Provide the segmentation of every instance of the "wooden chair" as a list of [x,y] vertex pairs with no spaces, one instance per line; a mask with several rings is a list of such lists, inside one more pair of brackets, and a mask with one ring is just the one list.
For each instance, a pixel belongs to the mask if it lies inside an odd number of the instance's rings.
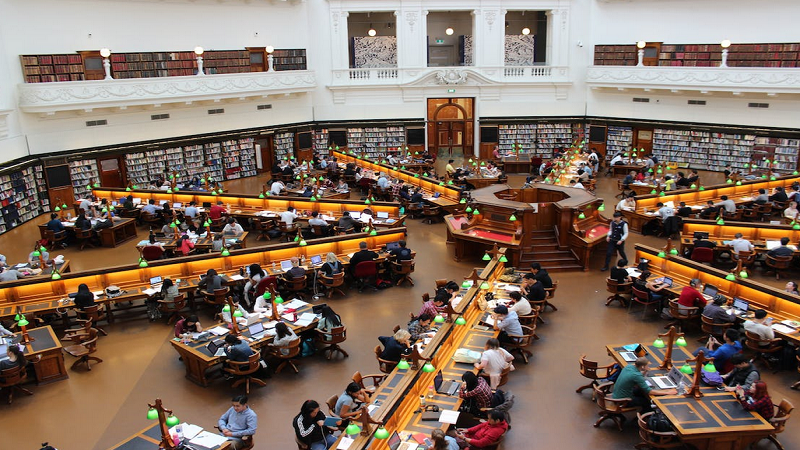
[[648,310],[651,306],[656,305],[660,302],[657,300],[653,300],[648,292],[642,291],[638,289],[634,286],[631,286],[631,290],[632,294],[631,299],[628,306],[628,312],[630,313],[631,308],[634,303],[638,303],[643,305],[643,310],[642,319],[644,319]]
[[410,203],[406,209],[406,211],[410,218],[415,219],[422,217],[423,213],[423,207],[422,207],[417,203]]
[[422,214],[424,217],[423,222],[431,224],[441,221],[441,208],[432,206],[425,205],[422,210]]
[[648,421],[650,417],[655,412],[649,412],[645,414],[637,413],[637,417],[639,428],[639,434],[642,442],[634,446],[638,449],[667,449],[681,447],[685,446],[680,440],[675,431],[663,432],[655,431],[649,428]]
[[204,303],[212,307],[215,313],[225,305],[227,297],[231,289],[227,286],[220,289],[218,289],[212,292],[202,291],[204,296]]
[[776,280],[779,280],[782,274],[786,277],[786,270],[788,269],[793,258],[793,256],[771,256],[767,255],[765,262],[765,265],[768,270],[765,270],[765,274],[768,272],[775,272],[776,276]]
[[[579,374],[585,378],[592,380],[589,384],[580,387],[576,389],[576,393],[580,393],[586,389],[592,388],[599,385],[598,380],[609,378],[614,363],[602,366],[600,366],[597,362],[586,359],[586,355],[582,354],[579,360]],[[593,400],[595,399],[593,389]]]
[[722,215],[723,219],[733,221],[741,221],[743,216],[743,209],[737,208],[736,212],[732,213],[727,213],[723,208],[723,213]]
[[401,285],[404,281],[408,281],[414,287],[414,283],[410,275],[415,269],[415,264],[414,260],[395,261],[391,260],[391,268],[393,275],[398,277],[396,284],[397,286]]
[[445,287],[448,281],[448,279],[436,279],[435,282],[435,291],[437,291]]
[[334,235],[345,235],[354,233],[355,231],[354,227],[346,228],[347,229],[336,226],[333,227]]
[[57,232],[48,229],[44,229],[44,237],[48,242],[48,246],[51,251],[58,246],[59,247],[66,243],[67,237],[67,232],[68,231],[64,230]]
[[94,239],[94,231],[90,229],[85,230],[75,229],[75,235],[79,245],[79,249],[82,250],[88,245],[93,248],[96,247],[93,241]]
[[[793,389],[798,390],[796,389],[800,388],[800,381],[798,381],[793,384],[790,388]],[[799,374],[800,372],[800,355],[796,355],[796,357],[798,365],[797,370]]]
[[295,442],[297,445],[298,450],[309,450],[310,448],[308,445],[300,441],[296,435],[295,433]]
[[303,291],[305,291],[307,287],[307,277],[308,276],[304,275],[301,278],[287,279],[284,278],[286,289],[301,299],[304,299]]
[[210,230],[214,232],[222,232],[226,224],[225,219],[224,217],[220,217],[220,218],[211,220]]
[[631,398],[616,399],[612,398],[613,387],[614,383],[609,382],[598,385],[592,387],[595,395],[596,402],[600,410],[599,414],[600,418],[595,422],[594,427],[597,428],[604,421],[611,418],[616,424],[619,431],[622,431],[622,424],[626,419],[624,415],[625,413],[641,411],[639,407],[627,406]]
[[145,224],[151,227],[155,227],[159,230],[163,222],[160,215],[153,214],[145,212],[141,212],[141,221]]
[[[758,205],[755,209],[760,218],[761,221],[765,221],[772,217],[773,211],[773,205],[768,203],[763,205]],[[778,210],[781,211],[783,210]]]
[[528,326],[522,326],[523,334],[519,336],[508,334],[509,338],[512,338],[512,342],[505,342],[501,345],[512,354],[519,353],[524,363],[528,365],[529,358],[532,354],[526,347],[530,346],[535,338],[535,329]]
[[26,364],[18,365],[18,366],[0,371],[0,391],[4,389],[8,390],[8,404],[13,403],[13,396],[15,391],[18,391],[27,395],[34,395],[31,391],[26,389],[21,386],[27,379],[27,369]]
[[164,255],[164,250],[161,246],[157,246],[146,246],[142,248],[141,254],[144,259],[148,261],[152,261],[162,259]]
[[690,258],[692,260],[701,263],[707,263],[712,264],[714,261],[714,250],[710,248],[702,247],[695,247],[692,251]]
[[784,399],[776,407],[776,413],[773,418],[769,421],[775,429],[774,433],[767,438],[780,450],[784,450],[784,446],[777,440],[777,434],[782,433],[785,429],[786,423],[790,417],[794,407],[788,400]]
[[630,298],[631,292],[632,282],[619,283],[618,281],[607,277],[607,292],[611,293],[612,295],[608,297],[605,306],[609,306],[612,302],[617,301],[624,307],[626,306],[626,299],[622,296],[627,294]]
[[251,354],[247,361],[235,361],[227,360],[226,363],[229,367],[225,367],[224,371],[232,375],[238,379],[232,384],[232,388],[236,388],[242,384],[245,384],[246,395],[250,393],[250,386],[251,382],[263,387],[266,386],[266,382],[252,375],[261,368],[260,362],[261,354],[258,350],[255,350],[253,354]]
[[287,242],[292,242],[298,234],[300,228],[297,223],[293,223],[290,225],[288,225],[284,222],[279,222],[279,228],[282,234],[282,237],[287,239]]
[[335,291],[342,296],[346,296],[342,290],[342,286],[344,285],[344,279],[345,273],[334,274],[331,278],[326,276],[320,272],[318,276],[318,279],[321,285],[325,287],[327,293],[325,297],[330,298]]
[[377,360],[379,364],[379,369],[382,373],[387,374],[391,374],[391,373],[397,365],[399,361],[391,361],[383,359],[379,356],[382,354],[382,349],[380,345],[377,345],[374,350],[375,355]]
[[[338,402],[339,396],[337,395],[333,395],[327,399],[325,403],[328,408],[328,413],[329,411],[328,417],[339,417],[335,412],[335,407]],[[338,429],[342,430],[346,427],[339,426]]]
[[256,227],[259,232],[258,236],[255,238],[258,240],[264,239],[268,241],[271,239],[268,233],[271,230],[275,229],[277,226],[274,220],[270,219],[262,218],[257,223]]
[[328,331],[324,331],[319,329],[315,329],[316,334],[315,339],[319,344],[328,345],[322,349],[322,353],[327,353],[327,359],[330,360],[334,353],[340,353],[345,357],[349,357],[349,354],[338,345],[339,344],[346,341],[347,335],[346,327],[341,326],[339,327],[335,327]]
[[680,305],[676,299],[671,299],[669,302],[669,311],[674,320],[665,326],[665,328],[669,328],[671,326],[677,326],[678,331],[682,331],[687,323],[695,322],[699,315],[699,307],[688,307]]
[[[356,371],[352,378],[353,382],[357,383],[361,388],[367,390],[371,394],[375,392],[382,382],[386,379],[387,375],[385,374],[374,374],[362,375],[360,371]],[[369,380],[371,384],[366,386],[364,380]]]
[[[506,384],[508,380],[508,375],[511,370],[511,364],[509,366],[503,369],[500,374],[500,379],[496,388],[498,388]],[[486,373],[482,372],[478,375],[483,377],[488,384],[490,384],[490,375]]]
[[[302,340],[299,338],[291,342],[287,347],[265,347],[270,355],[282,361],[276,368],[275,373],[279,373],[287,365],[291,366],[295,373],[298,373],[299,371],[293,360],[300,352],[300,347]],[[280,350],[287,349],[289,353],[284,355]]]
[[173,320],[178,318],[182,309],[186,306],[186,299],[184,294],[180,294],[171,301],[162,300],[158,300],[158,306],[160,311],[165,315],[169,315],[167,320],[167,324],[171,324]]
[[315,238],[327,237],[328,235],[328,231],[329,227],[327,225],[323,227],[322,225],[313,225],[311,226],[312,236]]
[[755,359],[758,359],[764,362],[768,368],[772,369],[772,365],[766,355],[779,352],[783,350],[782,339],[778,338],[772,339],[763,339],[758,335],[750,331],[745,330],[745,334],[746,338],[744,343],[747,348],[757,353]]
[[723,336],[727,329],[735,325],[735,322],[723,323],[714,323],[712,319],[701,314],[701,328],[703,335],[698,340],[701,342],[706,342],[708,335],[714,336],[719,342],[723,342]]
[[105,336],[107,336],[107,332],[96,324],[101,320],[105,320],[106,316],[103,310],[100,309],[100,305],[95,305],[82,309],[76,309],[77,319],[79,322],[86,321],[91,321],[95,329],[100,333]]
[[551,288],[545,288],[546,296],[544,306],[542,311],[543,313],[547,306],[551,307],[553,311],[558,311],[557,307],[548,301],[554,298],[556,291],[558,287],[558,280],[554,281],[553,280],[553,284]]
[[63,350],[71,356],[78,358],[71,366],[71,370],[74,370],[80,364],[85,363],[89,371],[91,371],[91,360],[100,363],[104,361],[98,357],[92,356],[97,350],[98,329],[91,328],[87,337],[87,339],[77,344],[63,347]]
[[353,277],[356,281],[360,293],[365,287],[369,286],[376,290],[377,290],[376,282],[377,283],[378,270],[377,263],[373,261],[362,261],[357,264],[353,272]]
[[758,207],[752,208],[747,208],[743,210],[742,216],[742,220],[747,221],[755,221],[760,220],[761,216],[759,212]]

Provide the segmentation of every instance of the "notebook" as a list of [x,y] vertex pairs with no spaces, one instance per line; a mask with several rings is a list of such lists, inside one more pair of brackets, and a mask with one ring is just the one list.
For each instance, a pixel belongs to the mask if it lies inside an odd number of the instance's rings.
[[393,250],[400,249],[399,242],[391,242],[386,244],[386,250],[390,252]]
[[285,260],[281,262],[281,268],[284,272],[288,272],[292,267],[292,265],[291,260]]
[[382,219],[386,219],[389,217],[389,213],[387,212],[377,212],[377,218]]
[[650,382],[655,386],[660,389],[668,389],[677,388],[683,376],[677,367],[678,366],[673,365],[669,372],[667,376],[661,376],[647,377]]
[[434,379],[434,383],[435,389],[437,393],[443,394],[451,396],[455,394],[461,387],[461,382],[457,381],[450,380],[444,381],[442,372],[440,369]]
[[260,339],[266,332],[262,322],[256,322],[248,326],[248,330],[252,339]]
[[207,343],[206,347],[211,355],[217,357],[221,356],[225,356],[224,345],[224,341],[220,339]]
[[733,309],[735,314],[740,315],[746,314],[749,308],[749,302],[737,297],[733,297]]
[[[417,450],[420,446],[415,442],[407,441],[403,442],[400,437],[396,430],[390,437],[387,442],[390,450]],[[424,446],[421,448],[425,448]]]
[[350,211],[350,216],[355,220],[359,220],[361,216],[361,212],[357,211]]
[[310,260],[312,265],[314,266],[321,265],[322,263],[322,257],[318,255],[313,255]]

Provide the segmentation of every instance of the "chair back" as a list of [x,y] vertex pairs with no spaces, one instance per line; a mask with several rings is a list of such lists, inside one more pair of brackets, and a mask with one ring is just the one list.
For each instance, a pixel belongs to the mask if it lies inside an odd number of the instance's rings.
[[643,291],[632,285],[631,287],[631,291],[633,295],[634,300],[640,303],[650,303],[650,296],[649,292]]
[[391,361],[382,359],[380,356],[382,353],[381,345],[377,345],[374,350],[375,355],[377,360],[379,364],[379,370],[384,373],[389,374],[391,373],[398,363],[397,361]]
[[631,293],[632,282],[619,283],[616,279],[607,278],[607,292],[614,294],[627,294]]
[[276,277],[272,276],[266,276],[261,278],[261,279],[256,286],[255,291],[255,296],[257,297],[262,295],[266,292],[268,287],[270,286],[277,291],[278,282]]
[[766,262],[765,260],[766,265],[772,268],[777,269],[789,269],[790,263],[793,258],[792,256],[773,256],[767,255]]
[[340,273],[332,275],[332,277],[328,277],[321,273],[319,275],[319,279],[322,284],[327,287],[330,288],[342,286],[344,283],[344,272],[340,272]]
[[312,232],[314,236],[323,237],[327,235],[326,229],[328,228],[326,225],[324,230],[322,225],[312,225]]
[[580,373],[583,377],[594,380],[598,379],[597,372],[599,364],[597,362],[586,359],[586,355],[584,353],[579,360]]
[[7,387],[14,386],[20,384],[25,381],[27,374],[26,365],[18,365],[12,368],[6,369],[0,371],[0,380],[4,381],[0,383],[0,387]]
[[155,246],[145,246],[142,250],[142,256],[145,260],[150,261],[156,260],[161,258],[164,252],[164,250],[162,247],[153,245]]
[[287,288],[291,291],[295,292],[304,290],[306,287],[307,276],[303,275],[302,277],[285,280],[287,284]]
[[254,353],[249,356],[248,361],[234,361],[228,360],[227,363],[230,367],[229,373],[235,376],[244,376],[252,374],[259,370],[261,354],[259,350],[254,350]]
[[592,386],[597,404],[601,410],[615,414],[619,414],[625,411],[625,406],[631,399],[614,399],[611,395],[613,388],[613,383],[606,383]]
[[752,265],[755,261],[756,253],[752,251],[740,251],[737,255],[738,259],[742,261],[742,266],[748,266]]
[[712,335],[719,336],[723,335],[727,329],[735,325],[735,322],[723,323],[714,323],[713,319],[710,318],[704,315],[701,315],[701,329],[703,333]]
[[168,301],[160,300],[159,305],[162,312],[176,312],[182,310],[186,305],[186,299],[184,294],[180,294],[175,296],[172,301]]
[[440,288],[444,288],[448,281],[447,279],[436,279],[435,282],[435,289],[437,292]]
[[745,344],[746,347],[757,352],[763,352],[772,350],[775,345],[775,340],[764,339],[759,335],[748,330],[745,330],[745,337],[746,335]]
[[669,301],[669,311],[673,318],[680,320],[684,320],[692,318],[698,314],[699,308],[697,307],[687,307],[679,304],[677,300],[673,299]]
[[335,327],[327,331],[325,331],[318,329],[316,330],[320,341],[330,345],[345,342],[347,338],[347,332],[346,327],[342,326],[338,326],[340,327]]
[[290,342],[288,346],[284,347],[280,347],[280,349],[287,349],[289,354],[284,354],[281,352],[277,352],[277,356],[282,359],[290,359],[296,357],[300,352],[300,347],[302,339],[298,338]]
[[377,264],[373,261],[363,261],[358,263],[354,271],[353,276],[356,278],[366,278],[371,277],[377,275]]
[[227,296],[230,290],[230,287],[223,287],[223,288],[215,290],[211,294],[207,299],[212,303],[217,305],[221,305],[225,304]]
[[99,309],[99,305],[95,305],[82,309],[78,309],[76,312],[79,317],[85,320],[90,319],[94,323],[96,323],[100,320],[105,319],[105,315],[102,314]]
[[695,247],[691,254],[690,259],[697,262],[706,263],[710,263],[714,261],[714,256],[713,249],[704,247]]
[[521,336],[518,336],[509,334],[509,337],[514,338],[515,342],[511,343],[510,346],[522,348],[531,345],[535,337],[535,331],[536,327],[535,324],[531,326],[521,326],[523,333]]
[[332,395],[331,397],[327,399],[326,404],[328,408],[329,414],[331,416],[336,416],[335,412],[335,408],[337,401],[338,403],[339,396],[337,395]]
[[76,229],[75,232],[76,237],[81,240],[91,238],[92,236],[92,230],[90,229],[83,230],[81,229]]
[[787,400],[783,399],[777,407],[777,411],[774,417],[769,421],[775,428],[775,434],[782,433],[785,428],[786,422],[790,417],[791,413],[794,408],[792,404]]
[[521,325],[528,326],[535,325],[537,319],[539,315],[539,310],[537,307],[536,309],[532,308],[531,314],[525,315],[519,315],[518,318]]
[[650,429],[648,424],[650,416],[652,416],[653,412],[649,412],[645,414],[637,413],[637,418],[640,432],[639,433],[641,439],[651,448],[662,449],[677,447],[681,447],[684,445],[677,439],[677,433],[673,431],[665,432],[660,432]]
[[552,287],[550,288],[544,288],[544,289],[546,293],[546,298],[550,299],[554,298],[556,290],[557,290],[558,286],[558,280],[554,281],[553,280]]
[[279,227],[281,232],[288,233],[296,232],[298,229],[298,224],[293,222],[292,224],[288,224],[285,222],[279,222]]
[[79,356],[92,354],[96,352],[97,348],[98,332],[96,328],[91,328],[89,331],[88,339],[77,344],[76,346],[83,349],[76,352],[68,352],[75,356]]
[[391,261],[392,268],[395,274],[402,275],[409,274],[414,272],[414,260],[405,260],[401,261]]

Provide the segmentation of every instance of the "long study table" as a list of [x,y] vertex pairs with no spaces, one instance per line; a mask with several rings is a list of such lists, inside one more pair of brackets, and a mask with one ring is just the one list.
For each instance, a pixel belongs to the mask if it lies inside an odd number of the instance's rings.
[[[715,251],[730,250],[730,246],[726,242],[735,239],[735,234],[740,233],[754,245],[756,253],[768,252],[767,241],[775,241],[779,242],[782,237],[788,237],[793,245],[797,246],[800,241],[800,230],[795,230],[790,225],[753,222],[741,222],[725,221],[725,225],[718,225],[714,220],[690,219],[685,219],[681,235],[681,250],[694,247],[694,233],[699,232],[709,233],[709,240],[716,243]],[[800,254],[800,252],[795,251],[795,255]]]
[[[135,219],[114,217],[112,227],[103,228],[96,230],[101,246],[106,247],[113,248],[129,240],[134,239],[137,235],[137,231]],[[76,218],[74,217],[69,220],[62,222],[67,230],[74,231],[75,222]],[[45,239],[45,231],[48,224],[39,224],[39,228],[42,239]],[[93,226],[97,221],[92,221]]]
[[[137,433],[127,438],[121,442],[108,449],[110,450],[152,450],[160,447],[162,437],[159,423],[157,421]],[[227,450],[232,448],[229,440],[221,445],[210,447],[205,447],[194,443],[190,444],[192,449],[199,450]],[[215,428],[211,430],[204,430],[217,434],[218,432]]]
[[[24,355],[29,361],[38,356],[41,358],[38,361],[33,363],[37,384],[45,384],[70,378],[65,366],[61,343],[50,326],[43,326],[28,330],[28,334],[33,340],[28,344],[24,346]],[[13,335],[15,339],[20,338],[22,332],[18,332]]]

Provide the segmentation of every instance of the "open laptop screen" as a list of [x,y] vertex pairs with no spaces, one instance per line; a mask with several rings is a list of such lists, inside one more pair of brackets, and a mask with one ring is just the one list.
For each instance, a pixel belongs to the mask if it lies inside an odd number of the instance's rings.
[[749,302],[740,298],[736,297],[734,297],[733,302],[733,307],[738,310],[743,311],[748,311],[749,307]]
[[311,261],[312,265],[318,265],[322,263],[322,257],[318,255],[315,255],[311,257]]
[[389,213],[387,212],[377,212],[377,218],[385,219],[389,218]]
[[256,322],[252,324],[248,327],[248,328],[250,335],[251,336],[256,335],[264,331],[264,328],[262,322]]
[[281,262],[281,268],[285,271],[291,270],[292,266],[291,260],[285,260]]
[[434,379],[434,387],[437,392],[440,388],[443,382],[443,375],[441,369],[437,374]]
[[717,294],[718,290],[718,288],[712,285],[706,284],[703,291],[703,294],[708,296],[713,297]]
[[163,280],[161,276],[156,276],[158,277],[151,277],[150,280],[150,284],[153,285],[157,284],[162,283]]

